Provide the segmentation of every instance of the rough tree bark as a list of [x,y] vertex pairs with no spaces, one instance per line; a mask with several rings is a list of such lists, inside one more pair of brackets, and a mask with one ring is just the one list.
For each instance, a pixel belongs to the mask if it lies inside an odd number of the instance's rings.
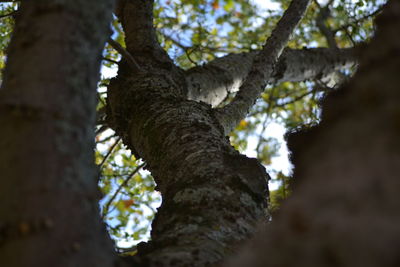
[[98,205],[99,193],[97,187],[98,172],[95,167],[93,158],[96,91],[102,50],[108,34],[113,0],[63,0],[57,1],[43,0],[41,1],[23,1],[18,12],[17,21],[8,53],[8,59],[0,94],[0,215],[0,266],[112,266],[115,259],[112,244],[100,219]]
[[122,62],[117,78],[111,81],[108,93],[109,115],[116,130],[124,139],[125,144],[134,152],[137,158],[141,157],[145,159],[163,197],[163,203],[153,222],[151,237],[152,241],[139,247],[137,262],[143,265],[160,266],[204,265],[221,261],[228,252],[232,251],[232,245],[251,236],[255,229],[255,223],[263,218],[267,220],[266,206],[267,182],[268,177],[262,165],[256,160],[240,155],[230,144],[209,105],[192,101],[186,99],[186,80],[183,72],[175,66],[156,41],[152,20],[152,1],[135,0],[120,2],[118,13],[125,31],[127,48],[143,70],[135,73]]
[[[231,54],[214,60],[206,65],[192,68],[185,73],[188,89],[188,98],[193,100],[200,101],[210,104],[214,107],[218,105],[227,97],[229,93],[237,92],[250,71],[253,60],[259,51],[255,50],[247,53]],[[350,67],[356,63],[355,56],[355,52],[353,48],[336,50],[325,48],[314,48],[308,49],[307,48],[300,50],[286,49],[280,57],[274,72],[268,81],[268,84],[277,84],[281,82],[298,82],[316,78],[322,80],[329,77],[335,71]]]

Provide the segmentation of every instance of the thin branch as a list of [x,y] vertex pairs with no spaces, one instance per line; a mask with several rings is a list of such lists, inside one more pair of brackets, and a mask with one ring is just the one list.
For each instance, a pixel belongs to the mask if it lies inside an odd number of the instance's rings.
[[221,109],[216,109],[216,115],[224,129],[225,133],[229,133],[247,114],[249,110],[264,89],[268,81],[274,73],[275,66],[283,50],[286,46],[293,32],[303,17],[310,2],[310,0],[292,0],[289,6],[273,31],[263,48],[257,56],[254,61],[250,72],[233,101],[229,104]]
[[162,31],[158,31],[164,36],[165,39],[169,40],[174,44],[183,50],[185,50],[185,51],[192,48],[193,47],[191,47],[184,45],[180,42],[171,36]]
[[349,39],[354,47],[358,44],[357,43],[354,39],[351,34],[348,30],[349,29],[345,29],[344,31],[346,35]]
[[0,15],[0,19],[15,15],[16,14],[18,10],[14,10],[16,11],[13,11],[7,14]]
[[171,41],[174,44],[180,48],[185,52],[185,54],[190,62],[195,66],[199,65],[190,57],[190,54],[194,52],[195,48],[183,45],[183,44],[169,35],[164,33],[165,32],[161,32],[161,33],[166,39]]
[[[211,52],[216,53],[216,52],[227,53],[231,52],[233,50],[226,47],[213,47],[205,46],[198,44],[194,46],[187,46],[183,44],[182,43],[171,36],[167,34],[162,31],[159,31],[165,38],[169,40],[177,46],[183,50],[195,50],[200,49]],[[238,49],[241,50],[245,50],[247,51],[249,49]],[[227,38],[226,41],[229,41]]]
[[[95,143],[102,143],[106,142],[111,139],[115,137],[117,137],[117,135],[115,134],[108,136],[101,140]],[[108,127],[107,127],[102,131],[101,132],[99,128],[98,132],[99,130],[99,134],[108,129],[110,128]]]
[[276,104],[275,107],[283,107],[285,106],[296,102],[311,94],[315,93],[316,91],[320,91],[318,90],[313,89],[313,90],[308,91],[294,98],[293,99],[286,102],[280,104]]
[[[96,130],[95,135],[96,136],[102,133],[108,129],[109,129],[109,126],[107,125],[103,125],[98,129]],[[95,142],[97,143],[101,143],[105,141],[103,140],[101,141]]]
[[320,9],[320,10],[318,15],[316,19],[316,24],[321,33],[322,33],[327,41],[329,48],[336,49],[338,48],[335,38],[335,32],[330,29],[326,24],[326,20],[331,16],[331,13],[329,8],[329,4],[325,5],[327,6],[321,8],[319,5]]
[[120,136],[110,148],[106,155],[103,159],[101,163],[98,165],[100,170],[101,170],[104,164],[109,157],[112,153],[116,146],[118,145],[122,138]]
[[106,57],[102,57],[102,59],[109,62],[114,64],[118,64],[118,62],[114,60],[110,59]]
[[128,64],[134,72],[141,72],[143,71],[131,54],[117,42],[110,37],[108,40],[108,42],[116,51],[120,53],[123,58],[124,59],[126,60]]
[[228,49],[221,47],[211,47],[198,45],[194,46],[187,46],[183,44],[182,43],[171,36],[167,34],[162,31],[158,31],[164,36],[165,39],[169,40],[174,44],[184,51],[188,59],[194,66],[198,66],[199,64],[192,59],[190,55],[195,52],[203,50],[204,51],[208,51],[214,53],[220,52],[223,53],[228,53],[229,51]]
[[373,12],[362,17],[351,22],[341,26],[333,31],[335,32],[342,31],[346,31],[348,27],[353,26],[356,24],[357,24],[377,15],[382,12],[382,11],[384,7],[382,6]]
[[256,149],[257,157],[258,159],[260,154],[260,148],[263,140],[264,141],[265,140],[263,136],[265,131],[267,127],[270,122],[269,120],[271,116],[271,113],[272,109],[276,107],[276,101],[274,95],[277,87],[273,87],[270,94],[270,98],[268,100],[268,106],[265,112],[265,120],[264,120],[262,125],[262,129],[259,135],[259,138]]
[[123,182],[118,188],[112,196],[105,205],[103,211],[102,220],[108,213],[108,211],[111,204],[122,189],[122,188],[126,186],[128,182],[132,179],[135,174],[147,164],[145,163],[140,164],[142,165],[137,166],[137,167]]
[[[257,156],[258,160],[261,156],[260,153],[260,149],[263,142],[265,141],[264,134],[265,131],[270,122],[269,120],[270,114],[271,113],[266,113],[264,120],[262,124],[262,128],[259,135],[258,136],[258,140],[257,145],[255,150],[257,154],[256,158]],[[269,110],[269,107],[268,108]]]
[[[99,92],[97,92],[97,96],[99,103],[100,101],[103,106],[104,107],[100,109],[103,109],[106,105],[105,101],[101,98],[101,97]],[[105,114],[105,110],[101,110],[102,114],[104,112]]]

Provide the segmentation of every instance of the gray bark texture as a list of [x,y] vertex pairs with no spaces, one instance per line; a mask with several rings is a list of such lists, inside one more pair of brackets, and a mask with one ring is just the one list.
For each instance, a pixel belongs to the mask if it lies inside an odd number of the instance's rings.
[[152,1],[120,1],[119,15],[126,34],[127,48],[144,71],[133,73],[126,63],[121,62],[118,76],[111,81],[108,93],[109,117],[118,133],[123,136],[125,144],[134,152],[137,158],[141,157],[145,159],[152,174],[163,197],[163,202],[152,225],[151,242],[138,246],[138,256],[130,260],[139,265],[148,266],[190,266],[194,264],[201,266],[219,262],[229,253],[233,253],[235,245],[253,235],[259,220],[268,221],[268,215],[266,210],[268,189],[267,184],[268,177],[263,166],[255,159],[251,159],[239,154],[230,144],[216,118],[210,105],[185,99],[186,84],[184,72],[178,69],[156,42],[152,21]]
[[9,267],[48,266],[112,266],[115,259],[112,244],[100,219],[98,205],[100,194],[97,187],[98,171],[95,167],[93,158],[96,91],[102,50],[108,34],[113,0],[61,0],[57,1],[43,0],[41,1],[23,1],[18,12],[15,28],[7,56],[7,65],[0,94],[0,265]]
[[[185,73],[188,90],[188,98],[193,100],[200,101],[210,104],[214,107],[218,106],[231,93],[237,92],[250,72],[254,58],[258,55],[259,51],[246,52],[238,54],[231,54],[214,60],[206,65],[192,68]],[[279,59],[273,73],[267,83],[270,84],[277,84],[283,82],[297,82],[312,79],[323,79],[328,77],[334,72],[344,68],[348,68],[356,64],[356,59],[354,49],[340,49],[336,50],[325,48],[305,48],[301,50],[285,49]]]
[[364,52],[360,60],[360,69],[350,83],[328,97],[323,103],[323,117],[320,125],[310,130],[296,133],[289,137],[289,146],[293,152],[293,162],[295,166],[293,195],[284,205],[269,227],[253,241],[241,256],[230,261],[226,266],[344,266],[384,266],[391,267],[400,266],[400,178],[400,85],[400,38],[398,31],[400,24],[400,1],[389,1],[382,14],[377,20],[378,30],[374,39]]

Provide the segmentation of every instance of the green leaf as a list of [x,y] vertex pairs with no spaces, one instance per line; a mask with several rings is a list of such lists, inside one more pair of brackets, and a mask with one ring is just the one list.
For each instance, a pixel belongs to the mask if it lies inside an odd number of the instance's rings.
[[232,0],[226,0],[226,2],[223,8],[225,8],[223,9],[227,12],[233,11],[232,10],[234,7],[234,1]]

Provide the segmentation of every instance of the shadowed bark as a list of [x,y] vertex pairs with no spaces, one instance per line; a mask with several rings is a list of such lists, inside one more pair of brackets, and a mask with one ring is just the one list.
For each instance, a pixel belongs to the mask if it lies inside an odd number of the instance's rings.
[[96,106],[96,89],[103,46],[109,32],[108,25],[111,18],[112,1],[85,0],[63,1],[23,1],[18,12],[15,28],[7,56],[7,64],[0,93],[0,183],[0,261],[2,266],[112,266],[115,259],[112,244],[100,219],[98,205],[100,194],[97,187],[97,171],[93,159],[95,110]]

